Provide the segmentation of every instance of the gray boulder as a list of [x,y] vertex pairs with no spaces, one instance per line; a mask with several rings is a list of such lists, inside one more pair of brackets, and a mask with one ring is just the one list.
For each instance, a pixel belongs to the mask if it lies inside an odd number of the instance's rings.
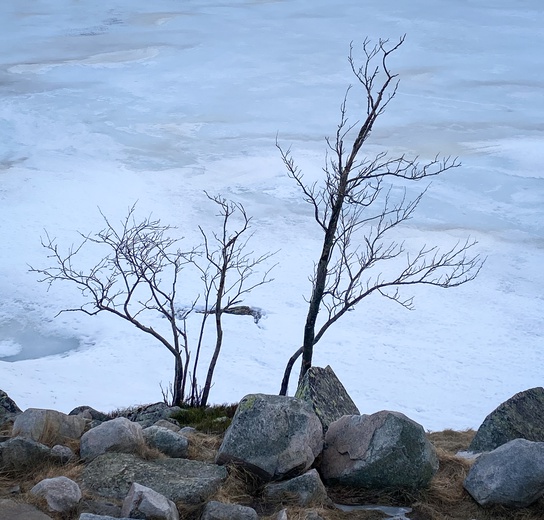
[[286,481],[275,483],[270,483],[265,486],[263,491],[263,495],[266,501],[280,503],[285,502],[303,507],[320,506],[329,502],[326,489],[321,480],[318,473],[315,469],[314,468],[302,475]]
[[291,397],[257,394],[252,394],[243,398],[240,402],[231,424],[227,430],[216,459],[217,464],[233,463],[242,465],[262,479],[268,481],[297,476],[308,470],[322,450],[323,442],[322,425],[309,403]]
[[500,405],[486,417],[467,450],[475,452],[483,452],[490,451],[514,439],[520,438],[538,442],[544,442],[544,388],[537,387],[516,394]]
[[345,415],[359,415],[360,413],[358,409],[339,380],[330,366],[324,368],[316,367],[312,367],[308,370],[300,383],[295,396],[296,397],[311,404],[316,414],[320,419],[325,433],[331,423]]
[[169,429],[159,426],[154,425],[144,429],[143,432],[144,439],[148,446],[153,447],[168,456],[174,458],[188,458],[189,440],[185,437]]
[[475,500],[481,505],[500,505],[514,507],[527,507],[540,498],[544,493],[544,442],[534,442],[523,439],[515,439],[490,452],[480,455],[470,470],[464,483],[464,487]]
[[218,490],[221,484],[227,478],[227,472],[225,468],[214,464],[184,459],[162,459],[146,461],[132,454],[114,453],[107,453],[96,458],[84,468],[82,476],[83,488],[102,497],[125,499],[133,482],[137,482],[156,491],[174,502],[180,501],[186,504],[199,504],[204,502]]
[[56,459],[59,464],[65,464],[76,459],[76,455],[69,447],[61,445],[56,445],[51,448],[51,455],[53,459]]
[[115,419],[105,422],[88,431],[81,437],[80,450],[80,455],[83,460],[90,461],[102,454],[110,451],[125,453],[138,453],[145,444],[141,426],[123,417],[120,417]]
[[0,444],[0,468],[4,470],[23,470],[33,468],[40,465],[51,462],[55,462],[56,458],[52,454],[50,448],[33,440],[20,437],[16,437]]
[[64,444],[69,441],[74,440],[79,440],[82,435],[86,425],[86,421],[82,417],[74,416],[70,416],[54,410],[44,409],[29,408],[16,417],[13,427],[12,436],[14,437],[18,436],[28,438],[46,445],[51,446],[58,444]]
[[16,404],[8,395],[5,391],[0,390],[0,429],[1,429],[8,425],[12,425],[15,418],[18,414],[22,413],[22,411]]
[[418,424],[401,413],[384,411],[371,415],[345,416],[331,424],[325,438],[325,447],[321,464],[321,473],[325,482],[359,488],[381,489],[386,488],[417,488],[426,487],[438,469],[438,460],[434,448],[427,439],[423,428]]
[[153,426],[159,426],[170,430],[176,432],[180,432],[181,428],[173,419],[160,419],[160,420],[156,422]]
[[258,516],[255,510],[250,507],[232,504],[227,504],[214,501],[210,501],[205,506],[200,520],[258,520]]
[[28,504],[19,503],[9,499],[0,499],[0,519],[5,520],[52,520],[51,517],[40,511],[36,508]]
[[74,415],[83,417],[91,420],[103,422],[112,419],[108,415],[102,412],[98,411],[93,408],[89,406],[80,406],[73,409],[68,415]]
[[143,486],[135,482],[131,487],[128,494],[123,503],[121,514],[127,518],[162,520],[179,520],[179,515],[175,504],[164,496],[145,486]]
[[138,423],[144,428],[154,425],[158,421],[162,419],[167,419],[174,414],[181,411],[181,407],[174,406],[172,407],[163,402],[153,404],[140,406],[130,410],[125,417],[134,422]]
[[82,494],[80,488],[75,482],[64,476],[46,479],[41,481],[30,490],[30,494],[45,499],[47,503],[49,510],[58,513],[67,513],[75,509],[82,498]]

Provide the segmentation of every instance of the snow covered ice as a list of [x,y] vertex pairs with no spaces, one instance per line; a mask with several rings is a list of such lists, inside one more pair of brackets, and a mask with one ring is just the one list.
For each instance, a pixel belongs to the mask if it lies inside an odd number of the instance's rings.
[[[84,403],[103,410],[162,400],[159,384],[167,385],[173,373],[173,356],[149,337],[112,317],[56,312],[80,304],[78,291],[66,284],[47,289],[27,267],[45,267],[48,261],[39,240],[45,229],[67,248],[78,234],[101,230],[99,207],[113,222],[122,218],[137,199],[137,212],[175,226],[187,245],[198,243],[198,224],[211,228],[214,214],[203,193],[204,189],[243,203],[253,219],[255,252],[279,249],[274,282],[255,291],[244,302],[265,309],[266,317],[257,328],[251,318],[225,317],[225,343],[211,395],[212,402],[234,402],[249,392],[277,393],[286,361],[301,343],[311,269],[321,237],[309,211],[286,174],[275,146],[276,135],[310,179],[319,175],[324,160],[325,138],[334,134],[345,89],[353,80],[347,60],[351,40],[357,52],[364,39],[408,37],[389,64],[402,80],[397,95],[375,127],[367,152],[386,150],[430,159],[437,154],[459,156],[463,167],[435,179],[414,218],[402,230],[406,243],[450,246],[469,235],[478,240],[478,252],[489,258],[477,280],[456,289],[414,288],[416,310],[410,312],[383,298],[371,297],[329,331],[315,349],[315,365],[331,365],[363,413],[387,409],[403,412],[429,429],[477,427],[491,410],[516,392],[542,384],[544,317],[544,77],[544,6],[540,0],[456,2],[349,0],[252,0],[116,0],[91,4],[67,0],[24,0],[0,4],[0,205],[0,386],[22,407],[51,407],[66,412]],[[188,302],[199,290],[188,286]]]

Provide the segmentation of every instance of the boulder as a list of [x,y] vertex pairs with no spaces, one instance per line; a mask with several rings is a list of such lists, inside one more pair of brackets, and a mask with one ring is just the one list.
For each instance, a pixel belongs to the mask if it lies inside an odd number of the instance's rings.
[[98,411],[93,408],[89,406],[80,406],[73,409],[68,415],[74,415],[83,417],[86,419],[103,422],[112,419],[108,415],[102,412]]
[[5,426],[13,424],[14,418],[19,414],[23,412],[16,404],[8,395],[5,391],[0,390],[0,429],[4,428]]
[[29,408],[16,417],[13,427],[12,436],[14,437],[18,436],[28,438],[51,447],[57,444],[64,444],[69,441],[74,440],[79,440],[82,435],[86,425],[86,421],[82,417],[74,416],[70,416],[58,411],[46,409]]
[[189,445],[189,440],[185,437],[169,429],[159,426],[154,425],[144,429],[143,432],[144,439],[147,445],[158,450],[168,456],[174,458],[187,458]]
[[52,455],[50,448],[33,440],[20,437],[16,437],[0,444],[0,468],[7,471],[20,470],[26,470],[47,463],[56,461],[56,457]]
[[258,520],[258,516],[255,510],[250,507],[232,504],[227,504],[214,501],[210,501],[205,506],[200,520]]
[[181,428],[173,419],[160,419],[160,420],[156,422],[153,426],[158,426],[169,429],[170,430],[176,432],[180,432]]
[[75,482],[64,476],[49,478],[41,481],[30,490],[30,494],[45,499],[50,511],[60,513],[67,513],[75,509],[82,498],[82,494],[80,488]]
[[512,507],[527,507],[540,498],[544,493],[544,442],[534,442],[523,439],[515,439],[490,452],[480,455],[470,470],[464,483],[464,487],[473,498],[481,505],[500,505]]
[[325,504],[329,501],[325,487],[322,482],[317,471],[314,468],[302,475],[286,481],[275,483],[270,483],[265,486],[263,491],[263,495],[266,501],[280,503],[286,502],[292,504],[302,507],[320,506]]
[[424,429],[420,425],[398,412],[383,411],[370,415],[345,416],[330,425],[325,438],[325,447],[321,463],[321,473],[325,482],[359,488],[379,489],[388,488],[417,488],[426,487],[438,469],[438,459],[433,447],[426,437]]
[[140,406],[130,410],[125,417],[134,422],[138,423],[144,428],[154,425],[158,421],[162,419],[167,419],[172,415],[181,411],[181,408],[176,406],[170,406],[163,402],[153,404]]
[[40,511],[36,508],[28,504],[19,503],[9,499],[0,499],[0,519],[7,520],[52,520],[51,517]]
[[293,397],[257,394],[252,394],[243,398],[240,402],[231,424],[226,432],[216,458],[217,464],[238,463],[265,481],[277,480],[297,476],[308,470],[322,450],[323,442],[323,433],[321,423],[310,404]]
[[107,453],[96,458],[84,468],[82,476],[83,488],[102,497],[125,499],[133,482],[137,482],[156,491],[174,502],[180,501],[186,504],[199,504],[205,501],[218,490],[221,484],[227,478],[227,472],[225,468],[214,464],[184,459],[162,459],[146,461],[132,454],[114,453]]
[[490,451],[514,439],[520,438],[536,442],[544,442],[544,387],[537,387],[516,394],[500,405],[486,417],[469,446],[468,451],[477,452],[483,452]]
[[81,437],[80,450],[80,455],[83,460],[90,461],[100,455],[111,451],[125,453],[136,453],[140,451],[145,444],[141,426],[123,417],[121,417],[105,422],[89,430]]
[[164,496],[145,486],[143,486],[135,482],[131,487],[128,494],[123,503],[121,514],[128,518],[162,520],[179,520],[179,515],[175,504]]
[[359,415],[360,413],[358,409],[339,380],[330,366],[324,368],[316,367],[312,367],[307,371],[298,388],[295,397],[310,403],[321,422],[325,433],[331,423],[345,415]]
[[65,464],[76,459],[76,455],[69,447],[61,445],[56,445],[51,448],[51,455],[53,459],[56,459],[59,464]]

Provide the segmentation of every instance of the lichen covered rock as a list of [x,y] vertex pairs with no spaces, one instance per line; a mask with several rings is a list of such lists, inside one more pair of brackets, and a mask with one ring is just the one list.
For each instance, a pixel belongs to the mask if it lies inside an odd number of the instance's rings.
[[223,440],[216,459],[217,464],[237,463],[241,465],[264,480],[268,481],[297,476],[308,470],[322,450],[323,442],[323,432],[321,423],[310,404],[292,397],[258,394],[251,394],[242,399]]

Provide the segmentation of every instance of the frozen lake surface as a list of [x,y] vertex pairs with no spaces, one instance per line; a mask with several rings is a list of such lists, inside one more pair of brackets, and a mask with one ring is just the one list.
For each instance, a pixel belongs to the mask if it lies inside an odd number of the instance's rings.
[[[22,407],[52,407],[66,412],[83,403],[106,411],[121,406],[162,400],[159,384],[168,385],[173,371],[173,356],[151,339],[112,317],[57,312],[82,303],[75,287],[41,285],[27,266],[46,267],[49,262],[39,240],[45,229],[65,248],[78,240],[77,232],[96,232],[102,227],[98,206],[113,222],[121,219],[136,200],[138,213],[174,226],[187,245],[199,243],[198,224],[209,229],[217,223],[203,189],[243,203],[254,224],[253,248],[258,253],[279,249],[273,283],[254,291],[244,303],[264,308],[266,315],[257,328],[250,318],[226,317],[225,343],[211,396],[212,402],[233,402],[250,392],[277,393],[286,361],[301,343],[311,269],[319,247],[320,233],[293,182],[289,180],[274,143],[290,148],[309,181],[320,177],[327,137],[335,134],[343,94],[353,81],[347,60],[351,41],[358,57],[363,39],[407,37],[390,62],[401,81],[398,94],[376,125],[366,151],[371,155],[386,150],[427,160],[438,154],[458,156],[463,167],[434,179],[423,201],[399,236],[414,248],[426,243],[447,248],[470,235],[478,241],[477,251],[488,259],[477,280],[454,290],[414,287],[415,309],[412,313],[383,298],[371,297],[329,331],[316,348],[314,364],[332,366],[364,414],[386,409],[403,412],[429,429],[477,427],[489,412],[516,392],[542,384],[544,317],[544,31],[544,6],[540,0],[455,2],[338,0],[247,1],[243,0],[156,1],[120,0],[90,5],[72,0],[25,0],[0,4],[0,77],[0,386]],[[363,97],[354,87],[350,97],[351,120],[356,121]],[[189,304],[201,290],[188,281],[180,298]],[[413,197],[425,184],[410,188]]]

